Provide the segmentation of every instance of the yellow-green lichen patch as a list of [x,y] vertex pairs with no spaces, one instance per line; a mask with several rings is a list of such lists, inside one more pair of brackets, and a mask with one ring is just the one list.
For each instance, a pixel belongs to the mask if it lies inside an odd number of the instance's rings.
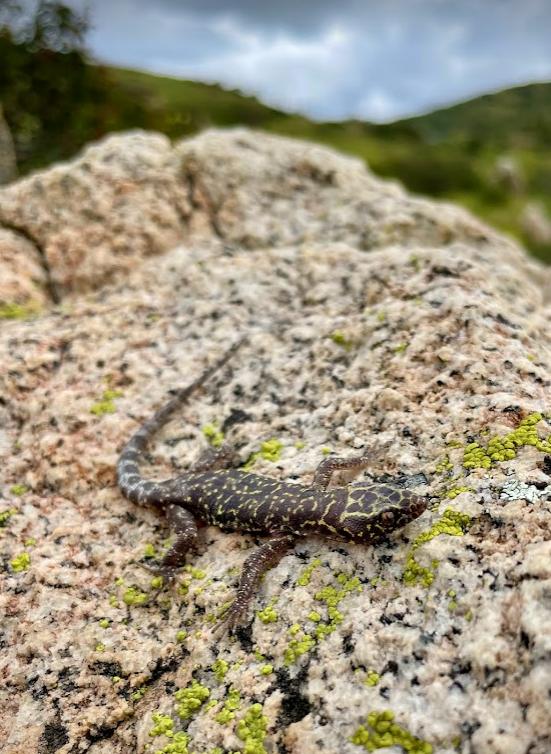
[[13,320],[23,320],[33,318],[39,314],[41,307],[37,302],[30,302],[26,304],[20,304],[13,302],[0,303],[0,319]]
[[131,586],[126,589],[122,595],[122,599],[125,604],[129,606],[138,606],[142,605],[147,602],[148,595],[140,590],[136,587]]
[[306,586],[309,584],[314,570],[320,566],[321,566],[321,558],[315,558],[302,572],[298,577],[295,584],[302,586]]
[[176,642],[181,643],[186,639],[187,635],[187,631],[182,629],[176,632]]
[[98,625],[102,628],[105,629],[109,628],[110,624],[110,620],[107,618],[103,618],[98,621]]
[[393,352],[398,354],[401,353],[405,352],[408,347],[409,343],[402,342],[392,347]]
[[216,721],[222,724],[227,724],[236,717],[236,711],[240,709],[241,705],[241,700],[239,691],[235,688],[231,688],[228,693],[228,696],[224,703],[222,710],[215,716]]
[[266,736],[268,718],[262,714],[263,709],[261,704],[257,703],[252,705],[246,712],[243,718],[237,723],[236,734],[244,743],[243,754],[266,754],[264,743]]
[[24,552],[15,556],[11,559],[10,563],[12,570],[16,573],[22,572],[28,569],[30,566],[31,561],[29,553]]
[[140,687],[133,692],[131,693],[130,697],[132,701],[136,702],[142,699],[145,694],[147,690],[147,685],[146,687],[145,685]]
[[260,669],[260,673],[263,675],[270,675],[273,671],[273,665],[268,663],[263,665]]
[[20,484],[15,484],[11,486],[9,490],[11,494],[12,494],[19,497],[25,494],[28,490],[29,489],[26,485],[19,483]]
[[101,399],[90,407],[90,413],[99,416],[107,414],[111,414],[116,412],[116,405],[115,407],[114,399],[121,397],[123,393],[119,390],[108,389],[104,391]]
[[430,586],[434,580],[438,561],[432,560],[430,568],[422,567],[415,558],[415,553],[421,545],[442,534],[457,536],[463,536],[470,526],[471,517],[448,507],[430,529],[420,534],[413,542],[407,556],[405,568],[402,577],[403,582],[410,586],[420,584],[426,587]]
[[18,511],[14,508],[9,508],[11,509],[6,509],[0,512],[0,529],[6,526],[9,520],[12,516],[16,515]]
[[229,669],[229,665],[227,661],[219,658],[214,662],[212,666],[212,670],[218,682],[222,682],[224,679]]
[[373,687],[377,685],[380,681],[381,676],[375,671],[370,669],[367,674],[364,680],[364,684],[369,687]]
[[308,617],[315,625],[311,633],[302,628],[298,623],[294,624],[289,628],[288,633],[292,637],[284,653],[285,664],[289,665],[293,663],[301,656],[312,649],[317,643],[335,631],[337,627],[343,620],[343,614],[337,609],[340,602],[352,591],[361,591],[362,587],[357,577],[350,577],[344,573],[339,573],[336,577],[339,587],[329,585],[322,588],[314,595],[314,599],[325,605],[327,616],[326,620],[322,620],[322,613],[318,610],[311,610]]
[[298,450],[301,450],[305,448],[306,445],[304,441],[300,440],[298,440],[294,443],[294,447]]
[[148,559],[155,558],[156,556],[156,552],[154,547],[152,543],[147,543],[144,547],[143,556],[143,558]]
[[516,457],[518,449],[525,446],[534,446],[543,453],[551,453],[551,436],[541,439],[537,433],[537,425],[543,418],[540,413],[532,413],[522,420],[516,429],[507,434],[490,438],[486,446],[476,442],[470,443],[465,447],[463,459],[463,466],[468,469],[483,468],[488,470],[494,463],[510,460]]
[[450,461],[449,456],[446,455],[444,458],[437,463],[435,469],[435,473],[444,473],[453,469],[453,465]]
[[223,444],[224,438],[224,434],[218,427],[215,423],[210,423],[203,426],[201,430],[204,436],[212,447],[219,447]]
[[149,732],[149,736],[152,737],[163,735],[171,737],[173,733],[174,722],[170,716],[159,713],[153,713],[152,718],[154,725]]
[[366,751],[371,752],[384,748],[401,747],[402,751],[411,754],[432,754],[433,746],[429,743],[412,735],[408,730],[394,723],[394,713],[389,710],[379,712],[372,712],[367,715],[367,726],[362,725],[358,728],[350,739],[353,744],[362,746]]
[[260,450],[251,454],[249,458],[243,466],[243,470],[247,471],[251,469],[259,458],[272,462],[277,462],[281,457],[281,451],[283,450],[284,446],[282,442],[276,438],[272,438],[261,443]]
[[206,577],[206,572],[201,569],[194,567],[190,565],[185,565],[183,571],[190,574],[192,579],[201,580]]
[[284,653],[284,661],[286,665],[290,665],[297,661],[302,656],[312,649],[316,644],[315,638],[311,635],[300,630],[300,627],[297,623],[289,629],[289,632],[292,636],[297,633],[292,629],[298,628],[302,635],[296,636],[290,640],[288,645]]
[[151,588],[155,589],[159,589],[162,587],[163,583],[163,577],[160,575],[156,576],[155,576],[150,580],[150,584]]
[[335,330],[329,336],[332,341],[336,344],[348,351],[352,349],[354,345],[354,341],[350,338],[345,335],[345,333],[340,330]]
[[474,491],[473,488],[466,486],[456,486],[445,490],[442,494],[442,497],[446,499],[454,499],[460,494],[466,492],[470,492]]
[[278,620],[279,616],[272,603],[270,603],[263,609],[256,612],[256,614],[260,621],[265,624],[274,623]]
[[163,748],[155,750],[155,754],[189,754],[188,746],[189,740],[189,735],[181,731],[174,733],[174,722],[170,716],[159,713],[154,713],[152,717],[154,724],[153,728],[149,732],[150,737],[164,736],[172,740]]
[[178,704],[176,711],[179,717],[183,720],[191,718],[208,698],[210,696],[210,692],[208,688],[194,679],[184,688],[176,691],[174,696]]

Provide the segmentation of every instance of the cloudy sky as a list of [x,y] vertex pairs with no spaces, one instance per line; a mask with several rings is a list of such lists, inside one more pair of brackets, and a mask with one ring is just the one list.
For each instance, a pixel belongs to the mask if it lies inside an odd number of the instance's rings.
[[283,109],[300,111],[318,119],[339,119],[357,117],[374,121],[388,121],[504,87],[536,80],[551,80],[551,0],[236,0],[67,0],[74,8],[88,7],[93,27],[88,37],[89,48],[98,59],[119,65],[239,88]]

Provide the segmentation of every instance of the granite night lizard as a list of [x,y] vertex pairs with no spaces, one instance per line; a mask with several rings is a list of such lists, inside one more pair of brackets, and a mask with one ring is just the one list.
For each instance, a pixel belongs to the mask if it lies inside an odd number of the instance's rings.
[[337,470],[360,469],[368,465],[366,455],[348,458],[329,457],[320,462],[310,486],[299,485],[231,468],[232,454],[225,445],[218,449],[209,448],[188,471],[172,479],[156,482],[142,478],[138,465],[151,436],[160,429],[183,403],[229,360],[243,341],[239,341],[191,384],[173,392],[173,397],[142,425],[123,448],[117,464],[118,484],[123,494],[133,502],[162,505],[177,538],[155,571],[170,581],[198,536],[195,518],[223,529],[267,535],[268,539],[246,559],[235,597],[225,616],[224,627],[232,628],[241,622],[263,574],[277,563],[294,544],[297,538],[311,534],[354,543],[374,544],[385,540],[389,533],[403,526],[423,513],[427,506],[426,501],[409,490],[389,483],[362,483],[327,490],[332,473]]

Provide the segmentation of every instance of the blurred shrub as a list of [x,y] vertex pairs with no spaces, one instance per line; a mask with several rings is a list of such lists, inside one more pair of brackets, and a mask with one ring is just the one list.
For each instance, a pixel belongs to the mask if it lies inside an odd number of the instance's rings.
[[149,125],[150,116],[143,105],[129,93],[113,88],[108,69],[89,65],[86,61],[83,39],[88,26],[86,17],[60,3],[41,0],[33,15],[29,16],[18,3],[3,2],[0,18],[0,101],[14,138],[17,159],[21,172],[71,156],[85,143],[111,130]]

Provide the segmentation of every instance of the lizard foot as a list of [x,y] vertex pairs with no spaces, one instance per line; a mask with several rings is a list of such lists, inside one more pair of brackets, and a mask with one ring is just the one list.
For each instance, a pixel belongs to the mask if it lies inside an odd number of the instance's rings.
[[143,563],[138,564],[144,569],[155,576],[162,576],[164,585],[170,585],[174,580],[179,569],[177,567],[158,565],[151,565]]

